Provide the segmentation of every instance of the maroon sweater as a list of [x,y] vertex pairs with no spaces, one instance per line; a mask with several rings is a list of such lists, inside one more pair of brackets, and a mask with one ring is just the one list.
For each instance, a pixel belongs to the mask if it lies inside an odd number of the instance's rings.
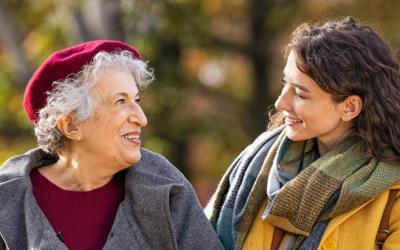
[[124,196],[124,182],[123,173],[116,174],[112,180],[104,186],[91,191],[83,192],[63,190],[44,177],[36,168],[31,173],[33,192],[39,206],[46,216],[52,227],[59,237],[70,250],[97,249],[101,249],[104,245],[113,223],[118,207]]

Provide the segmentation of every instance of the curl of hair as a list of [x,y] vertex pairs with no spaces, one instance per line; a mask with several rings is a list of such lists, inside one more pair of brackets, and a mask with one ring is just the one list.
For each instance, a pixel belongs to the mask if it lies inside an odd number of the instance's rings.
[[63,135],[56,125],[56,119],[62,115],[69,115],[73,119],[74,123],[78,124],[85,121],[91,117],[94,111],[93,102],[90,93],[91,89],[95,86],[98,78],[104,73],[111,70],[116,71],[127,72],[132,75],[139,89],[141,90],[148,86],[154,79],[153,69],[148,67],[147,63],[134,57],[130,51],[122,51],[111,53],[102,51],[97,54],[90,63],[84,66],[80,72],[73,74],[62,80],[54,82],[52,91],[48,92],[47,103],[39,112],[39,119],[35,126],[35,134],[37,138],[38,144],[42,149],[55,155],[59,149],[63,148],[68,138]]
[[[311,24],[307,23],[300,25],[292,34],[286,53],[291,52],[295,53],[297,68],[310,77],[325,91],[331,94],[335,102],[340,102],[350,95],[359,95],[363,102],[363,107],[361,112],[354,122],[352,129],[352,135],[364,142],[367,148],[367,155],[388,161],[399,162],[400,156],[400,79],[399,66],[390,49],[379,35],[374,32],[371,28],[357,23],[351,16],[341,20],[333,20],[322,23]],[[275,114],[270,118],[275,126],[282,123],[282,115]]]

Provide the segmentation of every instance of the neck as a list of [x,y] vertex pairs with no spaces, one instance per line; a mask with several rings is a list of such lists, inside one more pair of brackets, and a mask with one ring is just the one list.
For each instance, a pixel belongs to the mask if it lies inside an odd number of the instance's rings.
[[321,138],[317,138],[318,151],[319,151],[320,156],[324,155],[325,154],[334,148],[342,143],[347,139],[351,132],[350,131],[346,131],[334,139],[336,140],[324,140]]
[[72,153],[69,149],[65,149],[61,152],[59,152],[59,160],[54,164],[42,167],[39,170],[44,176],[56,185],[63,189],[73,191],[89,191],[103,186],[109,182],[120,169],[112,166],[106,166],[97,160],[78,153]]

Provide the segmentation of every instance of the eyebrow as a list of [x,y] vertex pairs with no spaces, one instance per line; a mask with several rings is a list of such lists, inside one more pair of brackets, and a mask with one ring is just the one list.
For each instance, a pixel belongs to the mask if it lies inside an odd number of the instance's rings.
[[[118,92],[114,94],[113,93],[112,97],[121,96],[127,97],[130,95],[128,93],[124,92]],[[138,91],[134,96],[137,97],[135,96],[139,96],[140,93]]]
[[[291,82],[290,84],[303,91],[307,93],[311,93],[311,91],[307,88],[299,84]],[[283,71],[283,78],[286,82],[286,77]]]
[[311,93],[307,88],[303,86],[296,83],[291,83],[292,85],[301,90],[307,93]]

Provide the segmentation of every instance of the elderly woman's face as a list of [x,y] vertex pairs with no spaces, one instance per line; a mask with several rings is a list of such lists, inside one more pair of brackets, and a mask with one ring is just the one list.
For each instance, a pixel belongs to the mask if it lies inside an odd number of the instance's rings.
[[140,101],[138,88],[132,75],[126,72],[114,71],[107,71],[100,76],[97,83],[92,90],[91,95],[93,100],[94,114],[91,118],[80,125],[83,137],[79,144],[81,152],[94,155],[102,160],[105,165],[110,164],[121,166],[128,166],[139,161],[141,156],[140,152],[141,140],[140,141],[141,128],[145,127],[147,123],[147,119],[139,104]]
[[299,70],[296,64],[296,57],[293,52],[289,54],[284,71],[283,83],[284,83],[283,89],[275,104],[277,109],[283,111],[285,120],[287,135],[289,138],[295,141],[305,140],[318,137],[318,141],[328,145],[333,143],[348,131],[350,126],[347,122],[343,122],[342,117],[343,107],[343,103],[335,103],[330,94],[320,88],[314,80]]

